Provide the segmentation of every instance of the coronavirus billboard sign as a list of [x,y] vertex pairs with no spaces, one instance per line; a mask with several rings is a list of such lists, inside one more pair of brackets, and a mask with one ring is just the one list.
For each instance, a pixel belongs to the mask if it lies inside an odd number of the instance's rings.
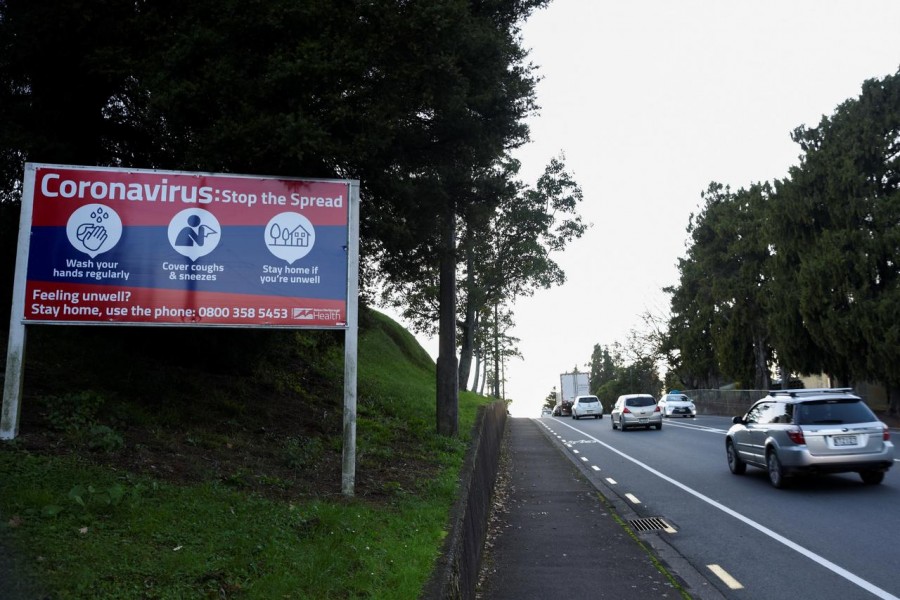
[[345,338],[343,491],[352,495],[355,465],[359,181],[261,177],[244,175],[92,167],[28,163],[25,170],[0,429],[0,439],[13,439],[17,434],[20,402],[23,391],[26,325],[38,324],[253,327],[266,328],[344,329]]
[[286,179],[231,175],[29,164],[26,170],[21,227],[29,232],[27,243],[27,272],[21,318],[26,322],[94,324],[114,324],[342,328],[347,327],[349,222],[351,197],[356,191],[354,181]]

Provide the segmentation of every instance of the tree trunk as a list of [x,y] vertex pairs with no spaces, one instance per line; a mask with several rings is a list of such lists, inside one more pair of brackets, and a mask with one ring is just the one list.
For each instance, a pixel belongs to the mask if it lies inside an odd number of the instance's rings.
[[462,337],[460,349],[458,383],[459,389],[464,391],[468,389],[468,383],[470,375],[476,329],[477,325],[475,302],[475,285],[474,262],[472,251],[470,245],[466,249],[467,273],[467,282],[465,316],[462,328]]
[[458,366],[456,354],[456,251],[455,210],[452,204],[448,207],[443,226],[443,246],[440,259],[439,352],[436,368],[436,413],[438,434],[456,438],[458,434]]
[[900,394],[898,388],[894,385],[890,384],[886,384],[886,388],[888,405],[887,414],[892,417],[896,417],[900,416]]
[[474,352],[475,358],[474,379],[472,389],[473,391],[478,392],[479,390],[479,385],[482,360],[482,351],[480,348],[476,348]]
[[499,339],[499,316],[498,304],[495,304],[494,309],[494,330],[493,334],[494,338],[494,352],[493,367],[494,371],[493,392],[493,397],[500,398],[500,362]]
[[485,395],[485,390],[487,381],[487,377],[489,361],[487,358],[486,350],[482,349],[480,353],[480,357],[482,357],[482,363],[481,382],[479,390],[479,394],[483,396]]
[[754,383],[756,389],[767,390],[770,388],[770,378],[768,364],[768,356],[766,348],[766,344],[764,336],[758,334],[754,336],[755,379]]

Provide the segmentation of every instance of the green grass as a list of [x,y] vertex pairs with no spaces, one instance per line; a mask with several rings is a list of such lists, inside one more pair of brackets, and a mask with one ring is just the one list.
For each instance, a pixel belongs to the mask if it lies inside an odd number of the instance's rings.
[[[236,425],[224,433],[204,426],[215,407],[192,406],[189,424],[161,434],[155,411],[124,402],[107,401],[113,429],[125,432],[126,449],[89,452],[80,437],[69,435],[94,423],[90,414],[79,414],[74,426],[57,413],[59,444],[71,449],[32,447],[22,440],[0,445],[0,543],[14,550],[18,564],[54,598],[417,598],[441,548],[476,407],[486,399],[463,393],[460,402],[460,439],[450,439],[435,434],[434,364],[412,337],[387,318],[373,312],[360,339],[357,479],[367,494],[348,499],[326,485],[314,493],[299,493],[290,469],[309,466],[340,450],[339,437],[326,429],[318,436],[309,430],[297,435],[251,435]],[[199,477],[192,483],[136,471],[115,458],[135,450],[131,431],[141,426],[164,440],[187,439],[184,448],[198,453],[253,450],[272,459],[258,468],[233,468],[228,476]],[[314,394],[291,364],[273,374],[279,356],[268,356],[266,377],[272,391],[282,385],[298,398]],[[230,388],[222,382],[214,403],[225,404],[224,415],[240,410],[241,402],[228,396]],[[328,348],[316,370],[334,373],[334,348]],[[165,418],[183,418],[186,413],[168,405]],[[146,458],[163,460],[164,448]],[[339,482],[340,472],[325,474]]]
[[[8,451],[0,454],[0,468],[10,476],[4,480],[4,516],[9,515],[5,533],[26,549],[45,584],[58,598],[175,598],[198,597],[295,598],[416,598],[443,538],[450,481],[437,481],[425,494],[399,501],[388,507],[370,505],[364,502],[275,502],[255,496],[248,496],[219,485],[176,486],[138,477],[128,477],[80,464],[78,460],[23,456]],[[71,493],[74,484],[81,487],[83,504],[76,501]],[[122,495],[111,501],[109,491],[120,488]]]

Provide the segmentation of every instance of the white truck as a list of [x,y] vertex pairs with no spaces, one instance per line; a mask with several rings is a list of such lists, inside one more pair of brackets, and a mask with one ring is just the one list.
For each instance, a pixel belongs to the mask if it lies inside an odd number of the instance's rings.
[[560,416],[570,416],[572,405],[576,396],[590,394],[589,387],[589,373],[585,372],[574,372],[560,374],[560,387],[557,396],[557,405],[554,414]]

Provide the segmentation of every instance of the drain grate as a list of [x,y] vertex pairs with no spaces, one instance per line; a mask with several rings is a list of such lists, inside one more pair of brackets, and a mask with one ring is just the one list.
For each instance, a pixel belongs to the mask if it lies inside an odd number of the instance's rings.
[[630,523],[633,528],[639,532],[646,532],[662,530],[671,533],[675,533],[675,529],[673,528],[660,517],[650,517],[648,518],[644,518],[631,520]]

